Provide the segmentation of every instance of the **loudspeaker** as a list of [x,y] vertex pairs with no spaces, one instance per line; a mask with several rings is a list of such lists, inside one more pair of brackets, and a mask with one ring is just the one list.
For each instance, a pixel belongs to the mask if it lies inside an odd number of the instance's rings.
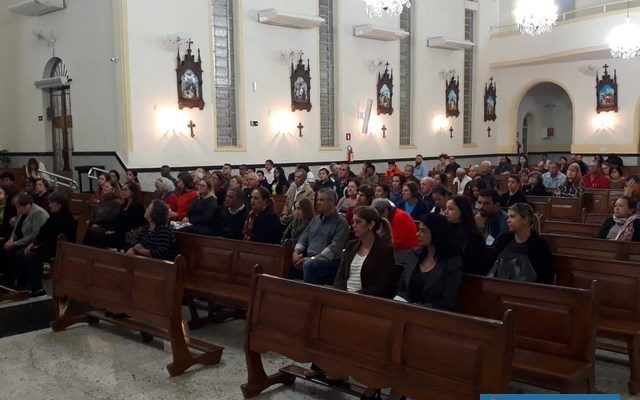
[[364,114],[364,118],[363,122],[362,131],[363,135],[368,133],[368,127],[372,110],[373,100],[369,98],[368,100],[367,98],[367,103],[366,108]]

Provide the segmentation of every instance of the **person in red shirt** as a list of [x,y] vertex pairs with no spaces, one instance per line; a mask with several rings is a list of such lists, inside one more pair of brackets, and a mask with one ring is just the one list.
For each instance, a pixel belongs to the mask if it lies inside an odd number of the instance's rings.
[[389,177],[393,177],[397,174],[402,174],[402,170],[396,164],[394,160],[389,160],[388,163],[388,167],[385,173],[385,176]]
[[408,213],[398,208],[391,202],[387,199],[378,198],[373,200],[372,206],[377,210],[381,217],[385,218],[391,223],[392,237],[392,246],[394,250],[405,249],[405,250],[412,249],[420,245],[417,235],[416,223]]
[[178,176],[178,185],[176,194],[177,200],[177,208],[169,211],[170,219],[173,220],[180,221],[185,218],[193,202],[198,196],[192,176],[187,172],[182,171]]
[[602,173],[600,164],[596,161],[592,161],[589,166],[589,173],[583,177],[583,183],[585,188],[606,189],[610,189],[611,183],[607,177]]

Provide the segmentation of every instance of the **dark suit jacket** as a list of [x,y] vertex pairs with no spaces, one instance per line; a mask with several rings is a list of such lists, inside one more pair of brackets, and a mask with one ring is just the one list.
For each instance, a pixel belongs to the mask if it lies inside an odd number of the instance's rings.
[[398,284],[397,295],[412,303],[424,305],[429,307],[451,311],[455,311],[457,307],[462,275],[462,261],[460,256],[456,256],[446,259],[438,259],[436,265],[429,275],[419,299],[410,299],[409,290],[416,269],[419,269],[419,265],[422,260],[423,248],[419,248],[412,251],[410,258]]
[[[383,239],[377,237],[362,266],[361,273],[361,278],[362,290],[358,293],[381,297],[393,298],[397,281],[397,277],[392,246]],[[347,243],[334,283],[335,287],[342,290],[347,290],[347,283],[349,276],[351,263],[362,241],[357,239]]]
[[10,223],[10,219],[16,216],[17,213],[15,207],[11,204],[7,198],[7,203],[4,209],[4,213],[3,220],[2,224],[0,224],[0,238],[4,238],[8,240],[12,233],[13,227]]

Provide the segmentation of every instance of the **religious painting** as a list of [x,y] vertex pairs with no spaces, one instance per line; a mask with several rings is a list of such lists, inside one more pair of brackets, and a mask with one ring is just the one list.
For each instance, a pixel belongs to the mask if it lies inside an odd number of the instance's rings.
[[484,121],[496,121],[496,109],[495,111],[496,103],[496,86],[493,81],[492,76],[488,85],[485,83],[484,108]]
[[446,86],[445,94],[446,98],[446,117],[459,117],[459,76],[457,79],[452,76],[451,79]]
[[600,80],[596,75],[596,93],[597,105],[596,109],[597,113],[613,111],[618,113],[618,87],[616,71],[614,69],[614,76],[612,80],[608,72],[608,65],[604,64],[604,72]]
[[293,62],[291,64],[291,74],[290,78],[291,88],[291,111],[302,110],[310,111],[312,106],[310,99],[310,91],[311,87],[310,82],[311,79],[310,72],[309,60],[307,60],[307,66],[305,67],[302,58],[302,52],[295,68]]
[[198,48],[198,54],[197,61],[192,53],[191,46],[193,42],[189,39],[187,52],[181,60],[179,48],[177,57],[178,67],[176,68],[177,76],[177,81],[178,103],[179,109],[188,108],[199,108],[201,111],[204,107],[204,103],[202,89],[202,74],[200,50]]
[[383,73],[378,72],[377,95],[377,115],[386,114],[391,115],[393,112],[392,100],[393,94],[393,70],[389,71],[389,63],[387,62]]

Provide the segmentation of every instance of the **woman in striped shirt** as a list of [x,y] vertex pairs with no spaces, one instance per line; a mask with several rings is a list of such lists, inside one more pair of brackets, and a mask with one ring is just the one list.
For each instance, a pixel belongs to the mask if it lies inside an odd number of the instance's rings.
[[127,253],[171,261],[173,261],[177,254],[177,250],[175,241],[175,237],[169,225],[169,207],[160,200],[154,200],[148,207],[144,216],[150,224],[143,228],[135,245],[128,250]]

